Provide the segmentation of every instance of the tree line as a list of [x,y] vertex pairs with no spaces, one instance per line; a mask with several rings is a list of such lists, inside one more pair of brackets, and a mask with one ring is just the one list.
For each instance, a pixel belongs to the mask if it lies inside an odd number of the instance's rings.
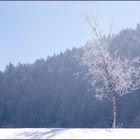
[[[79,64],[78,60],[74,57],[77,55],[83,55],[83,48],[74,48],[70,50],[67,50],[63,53],[49,57],[45,60],[46,59],[40,59],[36,60],[33,64],[19,64],[15,66],[12,64],[7,65],[4,71],[0,73],[0,127],[75,127],[89,127],[97,128],[102,127],[111,127],[112,123],[111,112],[111,104],[108,100],[104,100],[102,105],[99,100],[96,99],[94,91],[90,90],[90,86],[87,79],[84,79],[87,70],[85,66]],[[140,28],[139,24],[136,29],[127,29],[122,31],[118,34],[112,37],[111,46],[111,53],[118,53],[121,57],[121,54],[125,55],[129,58],[139,56],[140,48]],[[140,108],[139,110],[140,102],[140,90],[136,90],[134,94],[128,94],[123,96],[118,102],[118,113],[119,111],[118,121],[121,127],[140,127]],[[119,48],[118,52],[113,51],[117,48]],[[85,45],[89,44],[87,42]]]

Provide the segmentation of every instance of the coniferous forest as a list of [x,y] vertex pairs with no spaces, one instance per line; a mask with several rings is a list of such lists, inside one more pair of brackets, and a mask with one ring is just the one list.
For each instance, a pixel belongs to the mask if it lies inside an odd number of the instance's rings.
[[[0,72],[0,128],[27,127],[45,127],[50,128],[48,127],[87,128],[107,128],[111,127],[112,122],[111,115],[111,103],[107,100],[103,100],[104,103],[95,98],[94,90],[91,89],[85,76],[86,72],[86,68],[79,63],[75,56],[77,55],[81,56],[83,52],[82,48],[74,48],[70,50],[66,50],[64,53],[56,54],[49,56],[45,59],[38,59],[32,64],[19,64],[15,66],[11,63],[6,66],[5,70]],[[130,28],[122,30],[120,33],[113,35],[111,41],[110,45],[110,49],[111,53],[116,53],[117,48],[117,55],[125,55],[128,59],[134,58],[140,55],[140,25],[138,24],[135,30]],[[120,127],[129,128],[135,128],[140,127],[140,89],[132,94],[127,94],[118,100],[118,116],[117,116]],[[84,45],[84,46],[88,45],[89,41]]]

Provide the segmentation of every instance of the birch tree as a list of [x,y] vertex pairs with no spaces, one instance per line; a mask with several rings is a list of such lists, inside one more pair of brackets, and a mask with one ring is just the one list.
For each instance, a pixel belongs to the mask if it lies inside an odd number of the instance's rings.
[[87,67],[88,71],[87,75],[88,75],[89,78],[90,76],[89,83],[93,88],[95,92],[98,99],[102,101],[105,98],[112,102],[112,128],[116,128],[117,126],[117,99],[122,96],[126,94],[131,93],[136,90],[140,88],[140,58],[138,57],[132,60],[129,59],[124,57],[122,58],[116,55],[117,56],[113,55],[109,52],[109,46],[111,35],[111,29],[107,35],[103,34],[96,19],[92,17],[86,15],[85,18],[87,22],[90,27],[92,35],[92,40],[82,49],[84,49],[84,53],[82,57],[80,58],[80,62]]

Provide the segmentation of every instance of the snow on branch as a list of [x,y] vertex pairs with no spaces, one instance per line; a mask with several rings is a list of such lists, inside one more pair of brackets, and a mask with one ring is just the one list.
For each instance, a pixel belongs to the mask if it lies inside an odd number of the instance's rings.
[[87,67],[88,69],[88,75],[90,75],[90,83],[95,90],[96,94],[96,98],[97,97],[101,99],[104,97],[108,98],[110,97],[110,93],[115,94],[118,96],[122,96],[125,94],[130,93],[140,88],[140,57],[138,57],[132,60],[130,60],[127,58],[121,58],[118,56],[114,56],[109,52],[110,34],[106,35],[103,35],[101,30],[100,30],[99,26],[94,18],[93,17],[91,21],[91,18],[86,15],[85,16],[85,20],[86,18],[87,22],[91,28],[93,33],[93,36],[92,41],[88,42],[88,44],[82,49],[84,49],[84,53],[82,57],[80,59],[81,63]]

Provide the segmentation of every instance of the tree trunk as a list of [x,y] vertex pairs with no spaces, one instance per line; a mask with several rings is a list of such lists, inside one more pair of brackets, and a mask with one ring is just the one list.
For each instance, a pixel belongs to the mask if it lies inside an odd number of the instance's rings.
[[116,121],[117,123],[116,119],[117,121],[117,110],[116,103],[116,99],[115,95],[112,95],[112,115],[113,117],[112,128],[117,128]]

